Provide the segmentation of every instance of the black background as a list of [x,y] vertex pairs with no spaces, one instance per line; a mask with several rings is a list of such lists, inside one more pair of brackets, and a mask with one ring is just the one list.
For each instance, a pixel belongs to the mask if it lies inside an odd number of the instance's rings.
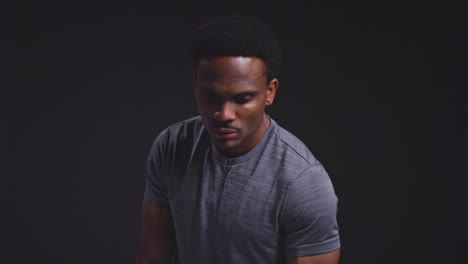
[[13,85],[8,85],[7,130],[8,170],[5,191],[6,210],[5,263],[133,263],[139,242],[140,207],[144,186],[144,162],[154,137],[168,125],[197,114],[191,83],[190,34],[194,26],[213,15],[238,13],[250,15],[270,25],[279,37],[284,53],[284,63],[277,97],[268,112],[277,122],[303,140],[328,170],[340,201],[338,214],[342,244],[342,263],[463,263],[467,244],[464,185],[466,154],[465,100],[463,96],[466,55],[464,37],[466,25],[462,23],[463,6],[431,6],[426,3],[391,3],[387,6],[361,3],[326,6],[326,1],[288,4],[223,4],[212,2],[167,7],[155,2],[143,4],[79,2],[75,5],[59,3],[47,5],[39,0],[37,4],[19,6],[3,12],[2,19],[7,27],[3,38],[7,53],[15,55],[9,64],[1,63]]

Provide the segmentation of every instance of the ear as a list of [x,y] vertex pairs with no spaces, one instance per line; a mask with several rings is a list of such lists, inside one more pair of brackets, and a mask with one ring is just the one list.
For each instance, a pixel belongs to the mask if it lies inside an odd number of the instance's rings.
[[273,78],[269,83],[267,87],[267,91],[265,105],[268,106],[272,105],[276,94],[277,89],[279,85],[279,82],[277,78]]

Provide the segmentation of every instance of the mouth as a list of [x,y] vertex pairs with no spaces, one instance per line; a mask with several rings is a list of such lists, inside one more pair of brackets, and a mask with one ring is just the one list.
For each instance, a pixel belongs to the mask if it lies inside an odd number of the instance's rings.
[[221,139],[232,139],[238,136],[239,135],[239,131],[235,129],[222,127],[218,127],[213,129],[214,135],[216,138]]

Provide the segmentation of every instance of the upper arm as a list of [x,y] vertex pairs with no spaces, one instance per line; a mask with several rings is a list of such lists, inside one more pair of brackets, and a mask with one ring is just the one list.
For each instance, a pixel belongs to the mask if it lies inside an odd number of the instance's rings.
[[340,253],[340,249],[337,249],[337,250],[327,253],[309,256],[297,257],[287,257],[287,264],[338,264],[339,262]]
[[288,192],[284,203],[282,217],[282,234],[284,241],[284,252],[286,256],[294,257],[313,256],[318,256],[310,258],[316,259],[324,253],[335,251],[340,248],[340,244],[337,221],[336,222],[337,206],[337,199],[329,176],[321,165],[314,165],[306,170],[291,182],[288,188]]
[[169,208],[165,208],[154,205],[145,199],[142,206],[141,237],[140,251],[139,249],[137,264],[164,263],[170,263],[175,247],[175,235],[171,213]]
[[168,144],[169,140],[166,131],[162,131],[155,140],[152,146],[146,162],[146,183],[141,216],[141,239],[137,262],[139,264],[161,264],[170,263],[175,247],[175,234],[171,211],[169,207],[168,188],[168,164],[171,156],[168,152]]

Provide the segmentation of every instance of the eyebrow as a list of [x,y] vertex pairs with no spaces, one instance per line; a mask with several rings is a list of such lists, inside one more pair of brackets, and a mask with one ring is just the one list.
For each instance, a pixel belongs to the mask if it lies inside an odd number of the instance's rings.
[[[255,96],[259,93],[256,91],[244,91],[246,92],[241,92],[233,94],[234,97],[239,96]],[[204,86],[199,86],[199,89],[203,90],[203,92],[210,96],[218,97],[218,94],[209,89],[208,87]]]
[[234,96],[254,96],[258,94],[258,92],[254,91],[245,91],[247,92],[243,92],[235,94]]

